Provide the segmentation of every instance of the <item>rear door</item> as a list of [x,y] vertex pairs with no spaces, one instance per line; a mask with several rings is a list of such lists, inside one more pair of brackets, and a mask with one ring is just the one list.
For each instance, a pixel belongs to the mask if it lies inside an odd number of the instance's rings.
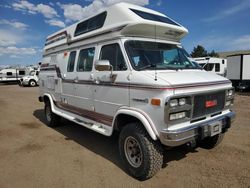
[[[93,70],[92,72],[93,67],[93,63],[95,54],[95,49],[97,49],[93,46],[92,46],[81,49],[80,49],[77,62],[76,69],[76,77],[75,81],[76,93],[76,99],[77,101],[76,106],[86,111],[82,111],[83,116],[95,115],[92,112],[94,111],[93,98]],[[93,116],[89,118],[93,119]]]

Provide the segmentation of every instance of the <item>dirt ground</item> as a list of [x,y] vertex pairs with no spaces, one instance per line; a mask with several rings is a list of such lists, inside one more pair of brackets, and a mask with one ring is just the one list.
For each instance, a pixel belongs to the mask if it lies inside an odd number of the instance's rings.
[[47,188],[71,188],[100,187],[104,188],[109,187],[146,187],[144,188],[153,187],[159,188],[164,187],[250,187],[250,95],[236,95],[235,104],[235,110],[237,114],[237,118],[229,132],[226,135],[221,145],[214,149],[208,150],[200,148],[192,149],[185,147],[181,147],[166,152],[167,160],[166,167],[161,170],[157,175],[146,181],[140,182],[127,175],[120,160],[118,150],[117,137],[108,138],[82,127],[64,120],[63,126],[53,129],[46,126],[44,122],[43,109],[43,104],[38,101],[38,88],[21,87],[14,85],[0,85],[0,188],[28,188],[32,187]]

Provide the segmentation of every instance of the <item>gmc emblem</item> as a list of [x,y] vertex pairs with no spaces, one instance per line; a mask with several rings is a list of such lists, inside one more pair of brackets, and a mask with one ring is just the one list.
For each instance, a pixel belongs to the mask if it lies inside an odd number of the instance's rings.
[[213,107],[217,105],[217,100],[210,100],[205,102],[207,103],[205,104],[206,108],[208,108]]

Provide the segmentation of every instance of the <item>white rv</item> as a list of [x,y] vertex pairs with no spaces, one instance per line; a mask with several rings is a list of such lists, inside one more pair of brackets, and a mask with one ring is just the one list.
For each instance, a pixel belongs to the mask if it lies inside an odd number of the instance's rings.
[[227,78],[231,80],[233,85],[236,89],[243,90],[249,90],[250,88],[250,54],[238,54],[236,55],[229,56],[227,57],[228,67],[228,71]]
[[143,180],[152,177],[163,165],[163,147],[173,147],[189,143],[193,146],[197,141],[203,146],[209,148],[215,147],[222,139],[224,134],[230,127],[235,114],[231,109],[233,104],[234,92],[231,82],[225,78],[203,70],[187,58],[179,41],[189,32],[183,26],[162,14],[158,12],[142,7],[124,3],[118,3],[82,21],[53,34],[48,37],[45,45],[42,63],[39,76],[40,95],[38,100],[45,103],[45,116],[49,126],[60,125],[60,118],[64,118],[104,135],[111,136],[115,131],[119,132],[119,147],[121,157],[130,175],[138,179]]
[[194,61],[198,63],[204,70],[215,73],[222,76],[226,77],[227,71],[227,60],[222,58],[210,57],[201,57],[197,58],[194,58]]
[[18,82],[21,78],[22,77],[26,75],[27,74],[27,70],[25,68],[21,69],[11,68],[5,68],[7,69],[2,69],[0,72],[0,83],[14,82]]

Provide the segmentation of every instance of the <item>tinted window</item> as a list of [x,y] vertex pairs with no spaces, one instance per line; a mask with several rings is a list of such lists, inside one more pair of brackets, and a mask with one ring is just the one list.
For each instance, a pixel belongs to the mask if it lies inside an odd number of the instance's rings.
[[116,71],[127,70],[127,69],[122,52],[120,48],[119,44],[115,43],[117,44],[112,44],[103,46],[101,52],[100,59],[103,60],[109,60],[110,64],[113,66],[113,70]]
[[74,67],[76,55],[76,51],[72,51],[70,54],[68,61],[67,72],[73,72],[74,71]]
[[6,75],[8,76],[12,76],[12,72],[7,72]]
[[25,75],[25,71],[19,71],[19,75]]
[[177,23],[166,17],[161,16],[145,12],[133,9],[129,9],[131,10],[139,16],[144,19],[154,21],[161,22],[165,23],[180,26]]
[[83,72],[90,71],[92,70],[94,55],[95,50],[94,48],[90,48],[88,49],[84,49],[80,51],[78,60],[77,69],[78,72]]
[[104,23],[106,18],[107,12],[104,12],[100,14],[87,20],[82,22],[77,25],[75,33],[74,37],[75,36],[77,36],[91,31],[102,27]]
[[220,72],[220,64],[219,63],[215,63],[215,72]]
[[214,64],[212,63],[208,63],[204,66],[204,70],[208,71],[212,71],[214,67]]

